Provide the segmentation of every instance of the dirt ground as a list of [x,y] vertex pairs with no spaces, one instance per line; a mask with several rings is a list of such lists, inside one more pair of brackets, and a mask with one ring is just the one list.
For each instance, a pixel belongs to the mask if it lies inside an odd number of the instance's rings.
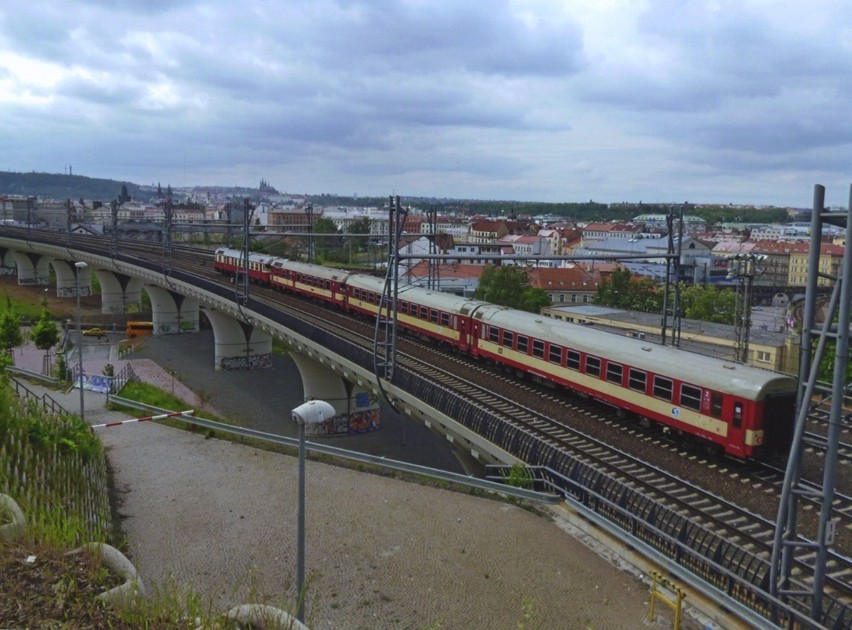
[[[7,295],[12,301],[37,302],[46,299],[48,308],[57,319],[74,319],[76,311],[76,299],[62,298],[57,297],[55,284],[50,287],[24,286],[18,284],[16,275],[11,276],[0,276],[0,298],[4,307]],[[94,295],[81,298],[81,310],[84,316],[101,316],[100,296]]]

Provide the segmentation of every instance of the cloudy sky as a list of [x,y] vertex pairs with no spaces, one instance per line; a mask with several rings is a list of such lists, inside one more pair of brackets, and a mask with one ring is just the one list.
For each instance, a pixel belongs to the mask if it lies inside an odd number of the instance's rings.
[[64,173],[70,164],[74,174],[176,186],[211,184],[256,186],[262,178],[286,192],[565,201],[711,202],[811,206],[815,183],[827,186],[827,205],[847,205],[852,172],[852,5],[843,0],[333,0],[4,0],[0,6],[0,170]]

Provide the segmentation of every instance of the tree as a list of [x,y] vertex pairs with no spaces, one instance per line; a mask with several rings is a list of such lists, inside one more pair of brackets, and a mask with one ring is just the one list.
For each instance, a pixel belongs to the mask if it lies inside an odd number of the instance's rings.
[[549,297],[545,291],[530,286],[526,270],[522,267],[512,266],[498,266],[488,265],[480,278],[478,287],[474,295],[477,299],[526,311],[538,313],[540,308],[549,304]]
[[734,322],[737,306],[737,293],[729,289],[721,289],[712,285],[688,285],[681,288],[681,306],[684,317],[702,321],[729,324]]
[[0,317],[0,348],[4,351],[6,355],[11,356],[12,349],[22,343],[23,339],[20,327],[20,318],[11,308],[7,308]]
[[50,374],[49,353],[50,349],[56,345],[59,339],[59,331],[56,324],[47,308],[43,308],[40,318],[36,324],[30,331],[30,337],[38,349],[45,351],[45,372]]
[[[358,234],[369,235],[371,232],[371,223],[369,217],[364,217],[351,223],[348,227],[347,233],[352,234]],[[365,251],[369,242],[368,235],[363,238],[350,239],[350,242],[354,240],[357,251]]]
[[662,312],[663,291],[648,277],[634,277],[628,269],[617,268],[612,273],[609,279],[602,280],[598,287],[595,303],[601,305],[640,311],[658,313]]
[[339,232],[333,221],[324,217],[320,217],[313,222],[313,235],[330,235],[319,238],[314,238],[314,250],[321,258],[327,258],[330,253],[339,249],[339,239],[330,237],[333,235],[337,235]]

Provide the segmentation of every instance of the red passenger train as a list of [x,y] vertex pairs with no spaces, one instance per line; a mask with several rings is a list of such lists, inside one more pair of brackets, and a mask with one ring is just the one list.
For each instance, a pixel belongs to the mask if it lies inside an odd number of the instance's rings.
[[[646,421],[659,423],[678,433],[738,458],[750,458],[764,451],[785,452],[791,442],[795,412],[796,381],[787,375],[652,343],[446,293],[409,286],[398,289],[398,325],[404,330],[484,360],[505,366],[537,380],[573,390],[633,414]],[[249,274],[250,280],[326,302],[353,314],[376,315],[384,284],[382,279],[259,254],[249,254]],[[217,249],[215,268],[223,274],[238,275],[245,267],[239,250]]]

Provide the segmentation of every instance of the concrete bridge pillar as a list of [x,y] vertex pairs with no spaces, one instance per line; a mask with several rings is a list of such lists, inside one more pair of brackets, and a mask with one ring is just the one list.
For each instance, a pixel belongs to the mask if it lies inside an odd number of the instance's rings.
[[214,334],[214,369],[219,370],[238,370],[257,369],[271,367],[272,336],[264,331],[217,311],[203,308],[211,324]]
[[380,426],[379,406],[368,391],[361,389],[325,364],[320,356],[316,358],[293,351],[291,356],[301,375],[305,400],[322,400],[331,404],[337,413],[335,417],[322,424],[305,429],[312,435],[350,433],[357,433],[375,430]]
[[[55,259],[50,261],[53,267],[56,278],[56,293],[57,297],[68,298],[75,298],[77,294],[77,270],[73,261],[68,261]],[[85,297],[92,294],[92,268],[88,266],[80,270],[79,284],[80,296]]]
[[155,335],[170,334],[176,334],[184,332],[199,332],[199,306],[198,301],[158,286],[146,285],[145,290],[150,297]]
[[136,278],[105,269],[97,269],[96,273],[101,286],[101,313],[132,313],[141,311],[141,295],[142,281]]
[[13,275],[16,269],[16,265],[13,253],[9,248],[0,247],[0,275]]
[[22,252],[14,251],[12,254],[17,268],[18,280],[18,285],[49,285],[49,266],[51,259],[40,254],[29,252]]

